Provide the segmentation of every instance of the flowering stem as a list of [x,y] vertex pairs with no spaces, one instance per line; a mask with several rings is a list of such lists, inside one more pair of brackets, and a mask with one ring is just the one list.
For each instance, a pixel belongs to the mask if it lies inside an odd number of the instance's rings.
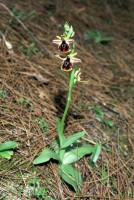
[[63,127],[64,130],[64,124],[68,111],[71,100],[72,88],[69,88],[68,96],[66,105],[63,116],[61,122],[61,129]]
[[64,129],[65,120],[67,115],[70,104],[71,103],[72,91],[74,83],[74,74],[75,70],[72,70],[72,72],[70,74],[69,88],[67,101],[63,116],[62,115],[61,124],[62,135],[63,135]]

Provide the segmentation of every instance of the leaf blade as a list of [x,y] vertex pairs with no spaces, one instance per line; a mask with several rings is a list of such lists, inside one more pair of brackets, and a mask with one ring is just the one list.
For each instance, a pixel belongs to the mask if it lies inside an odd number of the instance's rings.
[[96,143],[94,147],[94,149],[93,153],[91,157],[90,164],[91,167],[94,167],[96,163],[101,152],[101,145],[97,143]]
[[34,165],[39,164],[49,161],[51,158],[59,161],[60,163],[60,159],[58,155],[54,152],[49,149],[44,149],[37,158],[34,159],[33,164],[36,164]]
[[0,156],[7,159],[10,159],[13,154],[13,151],[10,151],[6,150],[8,151],[2,151],[0,152]]
[[65,148],[77,141],[77,140],[82,137],[87,133],[84,131],[80,132],[79,132],[68,137],[63,140],[63,143],[61,148]]
[[84,156],[88,154],[91,154],[93,151],[93,146],[86,144],[83,144],[79,145],[77,148],[77,146],[73,148],[74,147],[70,147],[68,151],[66,153],[65,151],[64,157],[62,162],[64,163],[62,164],[70,164],[75,162],[79,160]]
[[112,121],[108,119],[105,119],[104,117],[103,121],[105,124],[111,128],[112,128],[114,124],[113,121]]
[[9,141],[5,142],[1,144],[0,145],[0,151],[3,151],[16,148],[17,147],[19,143],[14,141]]
[[59,169],[59,173],[62,179],[73,187],[75,191],[76,192],[80,191],[80,190],[82,186],[82,178],[79,172],[74,168],[70,165],[60,165]]

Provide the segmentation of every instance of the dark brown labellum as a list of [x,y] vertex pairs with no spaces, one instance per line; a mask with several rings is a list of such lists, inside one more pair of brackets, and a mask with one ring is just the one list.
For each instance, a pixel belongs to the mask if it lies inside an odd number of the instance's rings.
[[72,66],[73,66],[71,62],[70,63],[70,58],[67,58],[63,63],[61,67],[63,69],[61,70],[67,71],[71,71],[72,70]]
[[70,46],[67,44],[65,40],[63,40],[58,49],[62,52],[66,53],[67,52],[70,50]]

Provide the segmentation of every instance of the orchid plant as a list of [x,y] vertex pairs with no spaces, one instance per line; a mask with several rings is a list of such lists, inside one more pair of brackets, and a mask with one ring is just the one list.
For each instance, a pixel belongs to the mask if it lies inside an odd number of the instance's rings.
[[61,70],[62,70],[67,73],[69,73],[70,80],[69,81],[68,94],[66,106],[63,114],[62,118],[57,120],[57,130],[58,134],[56,139],[52,142],[51,147],[51,149],[47,148],[44,149],[39,156],[35,159],[33,163],[36,164],[40,164],[46,162],[47,162],[51,159],[57,160],[59,162],[59,166],[58,170],[59,174],[63,180],[72,186],[76,192],[80,191],[82,187],[82,178],[80,172],[71,165],[73,163],[79,160],[84,156],[88,154],[92,154],[90,164],[93,166],[96,162],[100,153],[102,147],[98,144],[93,143],[91,144],[95,144],[94,146],[89,144],[85,144],[81,141],[79,139],[83,139],[88,140],[83,136],[88,133],[86,131],[82,131],[74,134],[67,137],[65,137],[64,132],[64,127],[66,118],[71,101],[73,88],[77,81],[78,82],[83,82],[80,77],[81,73],[81,69],[80,68],[76,68],[74,67],[74,63],[78,63],[82,61],[74,56],[78,55],[75,52],[75,43],[73,39],[72,38],[75,34],[72,26],[71,26],[67,23],[65,23],[64,28],[64,32],[61,36],[57,36],[57,39],[53,40],[53,43],[58,45],[58,51],[61,55],[56,55],[56,57],[62,60],[61,66]]

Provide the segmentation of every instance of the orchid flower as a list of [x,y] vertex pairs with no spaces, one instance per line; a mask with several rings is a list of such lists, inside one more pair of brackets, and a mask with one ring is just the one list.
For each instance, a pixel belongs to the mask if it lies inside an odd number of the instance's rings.
[[68,39],[58,36],[55,37],[59,38],[54,40],[51,42],[58,45],[58,51],[62,52],[63,53],[67,53],[71,51],[70,48],[70,44],[71,44],[75,41],[72,39]]
[[77,63],[82,61],[81,60],[72,56],[76,55],[76,53],[72,55],[69,55],[65,58],[62,57],[58,55],[55,56],[61,59],[63,61],[61,65],[61,69],[64,71],[68,71],[67,72],[72,70],[73,64],[73,63]]

